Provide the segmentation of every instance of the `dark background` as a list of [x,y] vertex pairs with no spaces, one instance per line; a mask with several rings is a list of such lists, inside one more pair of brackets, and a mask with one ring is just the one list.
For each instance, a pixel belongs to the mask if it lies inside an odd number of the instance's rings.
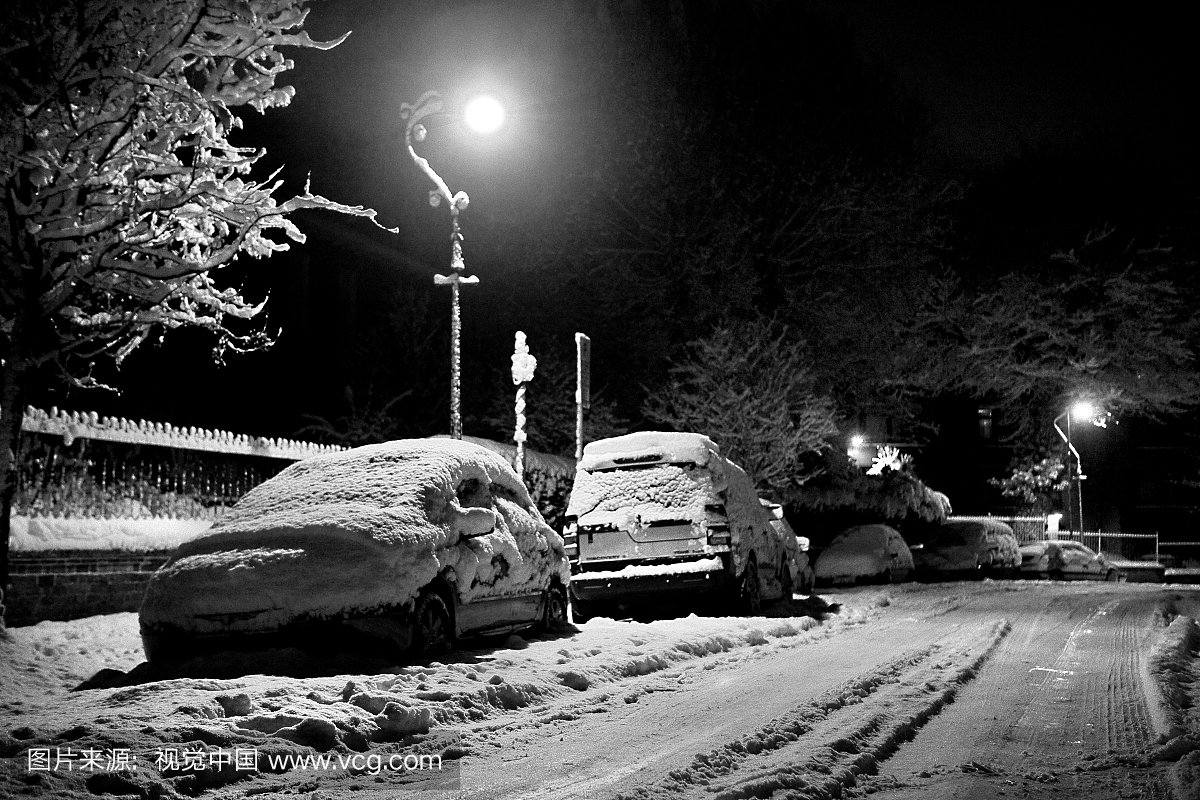
[[[797,147],[811,146],[825,129],[856,160],[957,187],[945,257],[962,275],[1041,257],[1096,224],[1113,224],[1194,252],[1197,190],[1195,132],[1186,128],[1197,91],[1190,29],[1179,6],[1144,4],[1109,13],[1047,9],[1044,4],[830,2],[794,3],[778,23],[775,3],[579,2],[314,2],[307,29],[317,39],[353,33],[331,52],[295,52],[292,106],[262,115],[245,109],[242,142],[267,148],[258,176],[280,166],[290,194],[309,181],[315,194],[375,208],[393,235],[359,219],[310,212],[296,217],[309,242],[245,270],[245,288],[250,296],[269,294],[270,324],[282,329],[275,348],[213,365],[204,335],[185,331],[134,352],[117,378],[121,395],[54,388],[33,399],[40,404],[270,436],[304,436],[313,416],[331,419],[406,392],[398,435],[428,435],[448,430],[448,289],[432,286],[432,274],[448,269],[448,210],[428,207],[428,183],[405,153],[399,106],[429,89],[440,90],[452,109],[480,90],[503,97],[510,121],[500,134],[482,139],[451,120],[433,123],[421,151],[455,191],[468,191],[472,206],[462,214],[467,270],[482,282],[462,290],[465,432],[490,434],[484,420],[504,384],[515,329],[527,330],[533,354],[546,361],[571,361],[576,329],[594,338],[594,381],[635,428],[644,394],[687,335],[681,320],[643,351],[630,348],[631,324],[603,303],[584,263],[574,258],[572,201],[596,185],[590,171],[661,135],[666,161],[672,150],[670,125],[645,107],[708,107],[722,124],[712,149],[770,159],[779,142],[764,133],[797,129]],[[998,501],[978,487],[1004,470],[1011,450],[980,438],[970,398],[950,398],[930,412],[939,433],[926,444],[918,466],[927,482],[970,504]],[[1113,440],[1085,445],[1085,466],[1097,477]],[[642,187],[671,205],[673,185]],[[859,408],[843,408],[850,429],[864,420]],[[1142,424],[1142,439],[1162,440],[1162,429]],[[756,302],[771,303],[774,289],[766,284]]]

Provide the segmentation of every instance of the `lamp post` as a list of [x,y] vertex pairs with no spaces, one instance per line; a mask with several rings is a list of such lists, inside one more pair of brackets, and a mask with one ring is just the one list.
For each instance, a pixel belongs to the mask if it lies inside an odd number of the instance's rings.
[[[1074,404],[1067,410],[1054,419],[1054,426],[1059,435],[1066,442],[1070,454],[1075,457],[1076,470],[1078,484],[1075,492],[1077,504],[1079,533],[1082,540],[1083,521],[1082,482],[1086,477],[1083,471],[1079,452],[1071,442],[1071,418],[1090,420],[1095,424],[1104,425],[1096,421],[1097,411],[1092,404],[1082,401]],[[1071,508],[1071,486],[1072,478],[1070,464],[1068,460],[1067,473],[1068,510]],[[1059,426],[1058,421],[1066,418],[1066,433]],[[1103,417],[1107,419],[1107,414]]]
[[[452,295],[451,318],[451,436],[456,439],[462,439],[461,404],[461,365],[460,352],[461,324],[459,286],[479,283],[478,276],[464,276],[465,265],[462,253],[462,238],[458,218],[459,213],[469,206],[469,196],[464,192],[452,193],[446,183],[430,166],[427,160],[416,153],[412,144],[424,141],[427,132],[422,120],[429,116],[443,112],[444,102],[436,90],[424,93],[414,104],[401,103],[400,116],[406,122],[405,137],[406,148],[415,165],[430,178],[436,188],[428,193],[431,206],[438,207],[444,199],[449,205],[451,217],[451,254],[449,275],[434,274],[434,285],[450,285]],[[468,104],[466,119],[476,130],[487,133],[496,130],[503,121],[502,110],[493,98],[480,96]]]

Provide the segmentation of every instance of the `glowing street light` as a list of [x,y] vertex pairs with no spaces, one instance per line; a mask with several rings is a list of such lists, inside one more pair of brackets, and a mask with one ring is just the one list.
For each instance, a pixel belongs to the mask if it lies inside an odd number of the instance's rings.
[[464,109],[464,120],[469,128],[479,134],[490,134],[499,130],[505,122],[505,109],[493,95],[480,95],[469,100]]
[[[461,360],[460,353],[461,323],[459,289],[460,284],[478,284],[478,276],[464,276],[465,264],[462,254],[462,237],[458,220],[458,214],[469,206],[469,196],[464,192],[452,193],[446,183],[430,166],[427,160],[416,153],[412,144],[423,142],[428,132],[421,121],[430,116],[443,113],[444,104],[440,95],[434,91],[424,93],[414,104],[401,103],[400,116],[406,122],[405,137],[406,148],[417,167],[428,176],[436,188],[429,193],[430,204],[437,208],[443,200],[448,203],[451,216],[451,244],[450,275],[434,274],[435,285],[450,285],[452,293],[451,324],[451,436],[456,439],[462,439],[461,402]],[[503,109],[493,96],[481,96],[467,103],[464,119],[471,128],[482,134],[497,131],[504,121]]]
[[1079,401],[1071,406],[1071,413],[1077,421],[1091,420],[1097,416],[1096,407],[1091,403],[1087,401]]
[[[1071,442],[1071,422],[1073,417],[1076,421],[1087,421],[1098,427],[1106,427],[1107,421],[1112,415],[1108,412],[1098,409],[1093,403],[1086,401],[1078,401],[1053,420],[1054,428],[1065,442],[1071,455],[1075,457],[1078,484],[1076,490],[1079,532],[1082,536],[1083,525],[1082,482],[1085,478],[1079,453]],[[1071,487],[1072,479],[1069,461],[1068,460],[1067,489],[1068,495],[1067,504],[1069,510],[1071,507]],[[1059,421],[1066,418],[1066,432],[1059,427]]]

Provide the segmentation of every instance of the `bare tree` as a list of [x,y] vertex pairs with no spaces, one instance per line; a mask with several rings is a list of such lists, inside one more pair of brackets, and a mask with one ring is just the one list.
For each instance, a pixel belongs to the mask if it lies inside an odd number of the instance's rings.
[[242,123],[235,111],[247,105],[260,112],[288,104],[295,91],[275,80],[293,65],[278,49],[282,46],[328,49],[343,41],[315,42],[304,31],[306,0],[16,0],[0,24],[0,271],[0,477],[0,587],[7,579],[8,514],[15,485],[12,465],[26,392],[33,374],[50,366],[79,387],[102,386],[96,367],[106,359],[117,364],[146,339],[177,328],[197,327],[215,337],[214,356],[268,347],[273,336],[260,323],[266,300],[247,300],[224,269],[243,255],[261,259],[305,238],[286,215],[301,209],[323,209],[375,218],[373,210],[339,204],[308,191],[281,202],[274,197],[282,181],[249,175],[264,150],[233,145],[229,137]]
[[1141,248],[1105,229],[1089,234],[1078,248],[1055,253],[1048,264],[1008,272],[989,285],[970,287],[955,279],[944,280],[929,296],[909,338],[910,369],[900,378],[934,392],[959,392],[1001,407],[1010,438],[1029,446],[1054,443],[1050,421],[1076,400],[1087,400],[1111,413],[1155,418],[1200,404],[1200,374],[1197,370],[1197,340],[1200,318],[1177,277],[1186,266],[1168,248]]
[[803,345],[789,337],[786,327],[772,321],[720,325],[708,336],[689,343],[687,357],[673,367],[670,381],[648,397],[644,410],[645,417],[681,431],[705,433],[722,447],[722,451],[745,469],[762,489],[779,489],[803,482],[810,470],[811,456],[828,448],[827,438],[837,434],[834,403],[815,392]]

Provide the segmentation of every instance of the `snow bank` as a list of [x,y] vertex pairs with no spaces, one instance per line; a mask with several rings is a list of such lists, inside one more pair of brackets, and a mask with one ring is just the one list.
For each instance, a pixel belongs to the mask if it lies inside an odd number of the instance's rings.
[[151,518],[135,519],[101,519],[15,516],[11,517],[11,540],[10,547],[13,552],[40,552],[58,550],[116,550],[131,551],[170,550],[208,530],[214,523],[210,520]]
[[[250,492],[205,534],[182,545],[167,564],[151,579],[142,611],[143,624],[173,623],[198,632],[270,628],[300,616],[324,617],[406,604],[437,575],[447,575],[465,603],[484,596],[499,596],[543,590],[555,575],[565,584],[570,576],[560,537],[541,518],[522,483],[502,457],[478,445],[454,440],[400,440],[316,457],[294,464]],[[245,614],[261,613],[232,623],[197,618],[201,615]]]

